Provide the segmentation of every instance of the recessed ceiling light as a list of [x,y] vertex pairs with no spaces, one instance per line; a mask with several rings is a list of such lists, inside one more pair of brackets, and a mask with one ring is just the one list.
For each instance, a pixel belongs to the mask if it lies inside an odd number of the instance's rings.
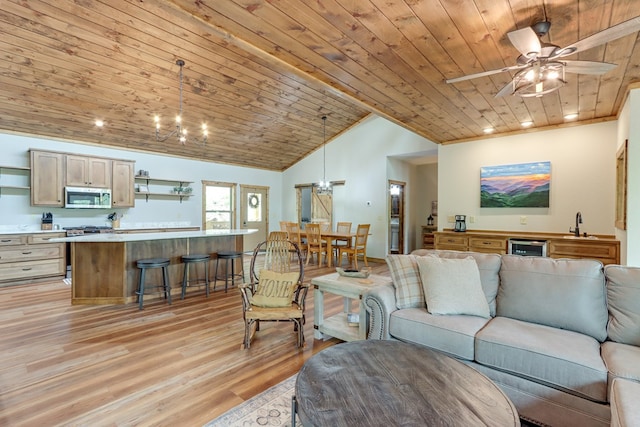
[[564,116],[564,119],[568,120],[572,120],[577,118],[578,116],[578,114],[574,113],[570,114],[568,114]]
[[525,127],[529,127],[533,125],[533,122],[531,121],[525,121],[521,123],[521,126],[527,128]]
[[493,133],[495,129],[490,127],[488,128],[483,129],[483,131],[485,134],[489,134]]
[[104,125],[104,121],[98,119],[96,120],[95,121],[95,125],[98,127],[103,127]]

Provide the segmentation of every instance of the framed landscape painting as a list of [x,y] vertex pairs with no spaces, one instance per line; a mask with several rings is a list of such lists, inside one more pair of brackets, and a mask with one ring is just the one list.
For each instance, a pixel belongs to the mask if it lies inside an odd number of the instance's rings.
[[550,171],[551,166],[550,162],[537,162],[530,163],[481,167],[481,177],[480,181],[481,189],[481,207],[533,207],[540,208],[549,207]]

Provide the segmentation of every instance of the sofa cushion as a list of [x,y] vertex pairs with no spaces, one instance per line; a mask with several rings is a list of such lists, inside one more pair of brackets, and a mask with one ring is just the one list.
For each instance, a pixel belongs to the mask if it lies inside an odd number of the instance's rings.
[[610,381],[615,377],[622,377],[636,381],[640,381],[640,347],[623,344],[610,341],[605,341],[601,347],[601,355],[608,369],[610,376]]
[[386,260],[395,289],[396,297],[396,305],[398,309],[411,308],[422,308],[426,307],[425,298],[419,272],[417,261],[417,257],[413,255],[388,255]]
[[602,264],[598,261],[586,259],[555,259],[539,257],[526,257],[514,255],[503,255],[500,273],[500,286],[497,298],[497,315],[573,331],[586,334],[602,342],[607,338],[606,328],[608,317],[607,311],[605,282]]
[[449,259],[462,259],[470,256],[474,258],[477,264],[480,274],[483,291],[489,305],[491,317],[496,314],[496,296],[498,291],[499,281],[499,277],[498,273],[501,266],[501,256],[498,254],[444,250],[437,250],[419,249],[412,252],[413,255],[420,256],[429,255]]
[[619,378],[614,380],[612,384],[611,401],[611,427],[631,427],[640,425],[640,412],[638,409],[638,402],[640,402],[640,383]]
[[427,304],[427,311],[432,314],[450,315],[455,314],[472,315],[489,318],[489,307],[482,289],[479,272],[476,262],[472,257],[461,259],[450,259],[426,256],[417,258],[420,274]]
[[390,316],[389,325],[389,332],[391,336],[399,340],[423,345],[446,353],[458,358],[469,360],[474,360],[474,338],[477,332],[487,323],[488,319],[475,316],[455,315],[446,316],[432,315],[424,309],[413,308],[394,311]]
[[602,402],[607,402],[607,369],[600,356],[600,343],[592,337],[579,333],[498,316],[489,321],[487,325],[476,334],[475,358],[478,363],[563,390],[586,398]]
[[631,345],[640,346],[640,268],[615,265],[609,265],[605,267],[605,273],[607,284],[607,293],[609,314],[608,335],[611,340],[622,343]]

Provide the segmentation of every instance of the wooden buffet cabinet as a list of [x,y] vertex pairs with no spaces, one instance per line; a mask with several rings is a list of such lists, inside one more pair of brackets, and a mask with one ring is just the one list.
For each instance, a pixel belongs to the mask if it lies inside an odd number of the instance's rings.
[[478,231],[456,232],[447,230],[434,233],[435,249],[447,250],[470,251],[488,253],[507,254],[509,239],[545,240],[548,244],[547,255],[553,258],[587,258],[600,260],[604,264],[620,264],[620,242],[611,236],[595,236],[598,238],[573,238],[567,234],[549,233],[514,233],[499,231]]
[[50,279],[54,277],[63,277],[66,272],[66,256],[65,243],[49,243],[49,239],[65,237],[65,232],[51,232],[47,233],[0,234],[0,286],[13,285],[23,283],[30,283],[40,279]]

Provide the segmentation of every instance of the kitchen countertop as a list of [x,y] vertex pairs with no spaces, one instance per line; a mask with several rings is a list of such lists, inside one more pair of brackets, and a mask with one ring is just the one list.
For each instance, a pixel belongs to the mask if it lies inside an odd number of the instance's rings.
[[588,234],[588,237],[576,237],[570,233],[533,232],[504,231],[484,230],[467,230],[464,232],[456,232],[452,229],[443,229],[445,230],[435,232],[435,234],[453,234],[463,236],[481,236],[485,237],[489,236],[496,237],[501,237],[517,239],[542,240],[559,240],[595,242],[617,242],[618,240],[613,235],[592,234]]
[[108,242],[129,242],[142,241],[161,240],[191,238],[198,238],[222,236],[232,236],[252,234],[258,231],[257,229],[233,229],[231,230],[217,230],[195,231],[171,232],[143,233],[118,234],[116,233],[98,233],[72,237],[56,238],[49,240],[51,242],[70,242],[74,243],[89,242],[93,243]]

